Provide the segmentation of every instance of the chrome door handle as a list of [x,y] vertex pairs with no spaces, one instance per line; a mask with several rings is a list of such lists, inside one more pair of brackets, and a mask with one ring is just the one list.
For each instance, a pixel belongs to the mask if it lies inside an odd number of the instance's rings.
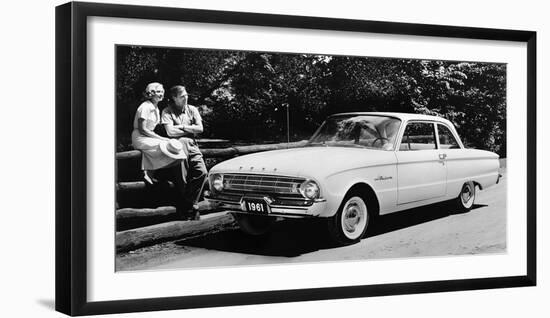
[[446,154],[442,153],[444,154],[439,154],[439,159],[443,160],[446,159],[447,155],[448,154]]

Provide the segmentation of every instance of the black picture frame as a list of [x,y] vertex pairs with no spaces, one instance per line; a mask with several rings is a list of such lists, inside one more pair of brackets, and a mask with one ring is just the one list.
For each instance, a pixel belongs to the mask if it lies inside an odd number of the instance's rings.
[[[224,306],[375,296],[408,294],[528,286],[536,286],[536,32],[511,30],[386,22],[265,14],[157,7],[73,2],[56,7],[56,222],[56,310],[69,315],[84,315]],[[465,279],[374,285],[221,294],[91,302],[87,301],[87,221],[86,217],[87,201],[87,91],[87,18],[92,16],[172,21],[179,21],[271,27],[366,32],[385,34],[510,41],[527,43],[527,165],[526,169],[527,189],[527,243],[526,274],[519,276],[471,279]]]

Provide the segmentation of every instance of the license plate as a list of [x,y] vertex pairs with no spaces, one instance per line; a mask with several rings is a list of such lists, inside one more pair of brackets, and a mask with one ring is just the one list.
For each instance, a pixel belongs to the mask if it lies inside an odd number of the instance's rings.
[[249,212],[254,213],[266,214],[269,213],[269,207],[265,201],[263,200],[258,199],[258,200],[245,199],[243,203],[244,203],[244,207],[245,211]]

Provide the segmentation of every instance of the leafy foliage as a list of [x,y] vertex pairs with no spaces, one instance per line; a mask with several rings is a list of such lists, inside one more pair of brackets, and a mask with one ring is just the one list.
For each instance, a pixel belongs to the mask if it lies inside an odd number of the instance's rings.
[[135,47],[122,46],[117,48],[117,130],[121,149],[128,143],[133,116],[140,100],[141,92],[147,83],[154,81],[163,83],[166,89],[177,84],[185,85],[190,95],[190,103],[199,106],[205,123],[204,138],[219,138],[254,142],[286,140],[287,110],[290,118],[289,126],[292,140],[307,139],[328,114],[352,111],[382,111],[422,113],[445,117],[455,124],[464,142],[472,147],[494,151],[506,157],[506,68],[504,64],[405,59],[256,52]]

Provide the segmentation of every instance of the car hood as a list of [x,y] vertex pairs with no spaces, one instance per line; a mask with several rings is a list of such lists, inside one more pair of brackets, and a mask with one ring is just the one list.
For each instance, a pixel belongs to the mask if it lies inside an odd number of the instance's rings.
[[321,147],[308,147],[268,151],[252,154],[240,156],[220,163],[211,169],[211,173],[248,173],[293,176],[318,179],[326,177],[338,172],[367,166],[387,164],[394,164],[396,161],[394,151],[387,151],[361,148],[341,147]]

